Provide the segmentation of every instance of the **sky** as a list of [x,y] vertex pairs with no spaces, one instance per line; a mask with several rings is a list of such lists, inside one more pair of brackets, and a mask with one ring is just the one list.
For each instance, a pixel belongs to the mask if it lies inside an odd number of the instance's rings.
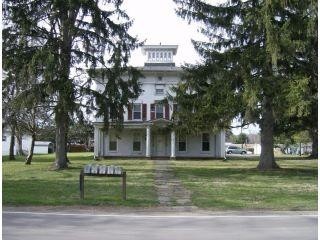
[[[178,49],[177,54],[174,58],[177,67],[187,63],[194,64],[201,61],[201,58],[194,49],[190,39],[199,40],[203,40],[205,39],[202,34],[198,32],[200,24],[192,23],[188,24],[188,22],[176,15],[175,11],[176,5],[172,0],[125,0],[122,7],[126,12],[130,18],[134,20],[133,26],[130,28],[129,33],[134,36],[138,36],[139,41],[145,41],[146,45],[160,44],[165,45],[178,45]],[[133,50],[129,64],[133,66],[143,66],[145,58],[142,54],[141,49]],[[249,125],[251,126],[241,131],[245,133],[256,133],[260,130],[257,126]],[[224,0],[207,0],[214,4],[224,2]],[[240,134],[241,128],[233,129],[232,130],[234,134]]]
[[[133,37],[137,35],[140,40],[146,40],[145,44],[148,45],[158,44],[167,45],[178,45],[178,52],[174,59],[177,66],[183,65],[185,63],[195,63],[201,60],[200,56],[195,51],[191,42],[191,39],[203,39],[203,37],[197,30],[197,26],[194,24],[189,24],[184,20],[176,15],[175,10],[176,6],[172,0],[128,0],[123,2],[123,7],[129,16],[134,19],[134,23],[129,32]],[[141,49],[133,51],[130,64],[136,66],[142,66],[144,63],[144,57],[141,53]]]

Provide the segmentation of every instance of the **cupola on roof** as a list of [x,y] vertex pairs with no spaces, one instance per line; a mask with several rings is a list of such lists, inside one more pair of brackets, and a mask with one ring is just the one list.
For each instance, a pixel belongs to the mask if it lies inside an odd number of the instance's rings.
[[163,45],[159,44],[161,45],[146,45],[142,47],[142,53],[147,56],[146,63],[145,61],[145,66],[152,66],[156,65],[167,66],[175,66],[175,64],[173,61],[173,56],[177,54],[178,45]]

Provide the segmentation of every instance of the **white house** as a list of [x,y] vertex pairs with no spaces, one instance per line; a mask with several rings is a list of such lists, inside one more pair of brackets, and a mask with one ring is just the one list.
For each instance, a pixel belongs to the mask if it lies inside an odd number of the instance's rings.
[[[132,106],[127,109],[124,117],[125,121],[123,130],[117,138],[112,128],[108,134],[102,131],[103,121],[97,118],[94,123],[94,153],[96,157],[117,157],[174,158],[220,158],[224,157],[225,147],[225,132],[222,131],[217,134],[206,132],[196,136],[192,135],[184,136],[180,136],[168,127],[171,122],[172,113],[175,106],[171,103],[162,105],[159,101],[164,99],[172,86],[177,85],[181,78],[182,68],[176,67],[172,57],[177,53],[178,45],[147,45],[142,48],[142,52],[146,57],[145,65],[139,69],[145,77],[140,79],[141,87],[143,91],[139,98],[133,102]],[[96,85],[98,89],[103,86]]]
[[[34,154],[44,154],[53,153],[54,147],[52,142],[46,141],[35,141],[34,152]],[[9,151],[10,145],[11,134],[9,130],[3,130],[2,135],[2,156],[4,156],[9,155]],[[30,150],[32,138],[32,137],[26,134],[22,136],[22,149],[26,155]],[[18,147],[17,146],[17,139],[15,139],[14,154],[16,155]]]

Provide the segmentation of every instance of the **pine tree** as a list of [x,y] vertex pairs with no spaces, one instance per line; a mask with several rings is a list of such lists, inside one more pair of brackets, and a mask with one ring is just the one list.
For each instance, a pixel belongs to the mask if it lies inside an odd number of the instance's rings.
[[[295,79],[300,82],[304,79],[296,74],[288,74],[290,67],[297,62],[296,55],[298,48],[295,44],[292,19],[311,18],[307,13],[310,8],[309,3],[305,3],[304,8],[305,12],[300,15],[296,11],[302,1],[265,1],[251,0],[247,1],[233,0],[226,3],[214,6],[200,0],[174,0],[178,6],[176,14],[189,21],[197,21],[203,24],[201,31],[207,38],[207,42],[193,41],[194,46],[203,58],[203,63],[192,66],[186,66],[185,82],[176,88],[176,100],[180,107],[177,116],[179,120],[178,127],[186,130],[201,131],[208,129],[226,128],[234,117],[244,118],[244,124],[251,123],[258,123],[261,129],[261,143],[262,147],[258,169],[263,170],[278,168],[274,158],[273,147],[274,128],[276,123],[282,119],[284,114],[290,106],[288,102],[289,87]],[[304,43],[303,34],[297,38],[300,43]]]
[[[36,96],[38,100],[53,107],[56,129],[56,150],[55,165],[57,169],[67,168],[66,142],[70,116],[80,108],[85,96],[88,109],[93,110],[98,108],[98,115],[104,115],[105,127],[109,128],[109,118],[119,127],[123,121],[122,116],[124,106],[128,104],[130,99],[138,96],[140,90],[137,81],[139,73],[134,69],[127,67],[130,52],[141,44],[137,39],[128,34],[128,30],[132,24],[128,16],[121,8],[122,0],[109,0],[105,1],[91,0],[43,0],[39,1],[24,0],[20,1],[6,0],[3,4],[4,25],[3,36],[3,56],[8,63],[7,70],[13,67],[9,62],[21,57],[25,60],[23,64],[33,82],[25,87],[21,96]],[[102,83],[106,83],[106,89],[103,93],[92,91],[92,77],[85,77],[88,70],[93,77],[96,67],[105,68],[109,74],[100,74]],[[130,78],[122,79],[118,74],[126,74]],[[117,86],[117,88],[108,89],[111,86]]]

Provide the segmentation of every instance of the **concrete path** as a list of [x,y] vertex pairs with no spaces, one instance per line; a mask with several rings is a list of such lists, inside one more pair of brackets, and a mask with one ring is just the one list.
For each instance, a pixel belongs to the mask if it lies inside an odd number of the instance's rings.
[[294,212],[284,215],[280,214],[270,215],[271,214],[245,215],[163,215],[119,214],[105,214],[78,213],[75,211],[71,213],[45,212],[23,212],[3,211],[3,221],[2,236],[4,240],[68,240],[72,239],[83,240],[103,240],[107,239],[120,240],[139,240],[143,239],[154,240],[172,239],[179,240],[190,240],[199,239],[204,240],[211,239],[228,240],[232,239],[243,240],[268,240],[272,239],[281,240],[313,240],[317,239],[317,218],[316,213],[312,215],[301,215]]
[[183,186],[179,179],[174,176],[172,168],[172,162],[169,160],[154,160],[155,168],[155,185],[157,190],[158,196],[158,200],[161,206],[176,206],[185,207],[181,210],[188,210],[188,208],[196,208],[192,206],[190,196],[191,198],[190,192],[186,189]]

